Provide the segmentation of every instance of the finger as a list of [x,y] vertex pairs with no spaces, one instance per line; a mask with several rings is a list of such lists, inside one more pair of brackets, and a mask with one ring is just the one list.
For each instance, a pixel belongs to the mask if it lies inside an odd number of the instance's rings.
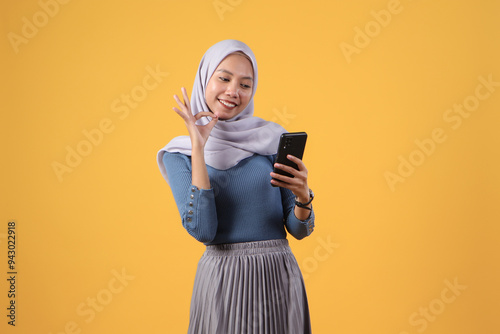
[[174,99],[180,107],[184,107],[185,108],[186,106],[180,99],[177,95],[172,96],[174,97]]
[[293,186],[291,184],[275,179],[271,179],[271,183],[276,186],[286,188],[292,190]]
[[211,131],[218,121],[218,117],[215,115],[213,115],[211,120],[206,126],[210,132],[211,132]]
[[298,182],[298,179],[296,178],[287,176],[273,172],[270,173],[270,174],[272,178],[276,179],[282,182],[292,185]]
[[173,110],[179,115],[186,121],[188,120],[188,117],[186,113],[182,111],[177,108],[174,107]]
[[285,188],[291,190],[294,195],[298,197],[300,192],[303,187],[299,184],[294,183],[295,178],[289,178],[285,177],[281,180],[274,178],[271,180],[271,184],[275,185],[276,186]]
[[277,163],[275,163],[274,166],[276,168],[284,171],[295,176],[299,176],[300,175],[300,171],[290,166],[285,165]]
[[206,111],[202,111],[193,116],[197,119],[196,120],[200,119],[200,118],[208,116],[213,118],[217,118],[218,116],[215,114],[211,112]]
[[305,165],[302,160],[294,156],[289,154],[288,156],[287,154],[287,158],[291,161],[297,164],[299,172],[300,171],[304,170],[307,171]]
[[190,101],[186,90],[183,86],[181,89],[181,90],[183,94],[185,104],[189,109],[190,105]]

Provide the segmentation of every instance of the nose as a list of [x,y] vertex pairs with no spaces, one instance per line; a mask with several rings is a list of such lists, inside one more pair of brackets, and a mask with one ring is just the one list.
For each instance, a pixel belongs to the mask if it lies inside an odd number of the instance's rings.
[[237,98],[239,94],[239,88],[238,84],[233,81],[233,82],[228,85],[227,84],[226,93],[227,95],[234,98]]

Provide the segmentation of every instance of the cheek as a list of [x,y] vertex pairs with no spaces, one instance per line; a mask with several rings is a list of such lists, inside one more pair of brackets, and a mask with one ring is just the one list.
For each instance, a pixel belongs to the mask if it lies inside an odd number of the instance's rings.
[[252,92],[242,92],[244,93],[240,93],[240,96],[241,100],[246,102],[247,104],[250,100],[252,95]]
[[212,111],[213,107],[214,107],[212,90],[211,90],[209,86],[207,85],[205,92],[205,102],[210,111]]
[[205,98],[206,100],[213,99],[214,95],[216,95],[217,88],[217,84],[211,79],[207,85],[205,93]]

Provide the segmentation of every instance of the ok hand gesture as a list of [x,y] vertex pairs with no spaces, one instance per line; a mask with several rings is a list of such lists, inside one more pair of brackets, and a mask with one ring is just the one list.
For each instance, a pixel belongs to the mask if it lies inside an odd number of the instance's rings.
[[[185,88],[183,86],[181,89],[184,101],[183,103],[178,96],[174,94],[174,98],[178,105],[179,105],[180,109],[174,107],[173,109],[176,113],[182,117],[188,130],[192,145],[193,149],[196,148],[204,148],[205,145],[210,133],[217,122],[219,117],[213,113],[208,111],[204,111],[200,112],[193,116],[191,110],[190,101]],[[195,124],[197,120],[205,116],[210,116],[212,119],[208,124],[204,125],[197,125]]]

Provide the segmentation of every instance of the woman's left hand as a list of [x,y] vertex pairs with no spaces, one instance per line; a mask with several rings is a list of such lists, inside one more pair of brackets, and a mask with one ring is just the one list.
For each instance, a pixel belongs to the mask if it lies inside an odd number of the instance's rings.
[[292,191],[297,198],[298,202],[304,203],[308,202],[310,197],[308,184],[307,181],[308,175],[308,171],[305,165],[302,160],[296,157],[291,155],[287,155],[287,158],[291,161],[297,164],[298,170],[292,167],[276,163],[273,165],[278,169],[280,169],[288,173],[293,175],[295,177],[290,177],[279,174],[272,172],[270,174],[273,179],[271,183],[277,186],[286,188]]

